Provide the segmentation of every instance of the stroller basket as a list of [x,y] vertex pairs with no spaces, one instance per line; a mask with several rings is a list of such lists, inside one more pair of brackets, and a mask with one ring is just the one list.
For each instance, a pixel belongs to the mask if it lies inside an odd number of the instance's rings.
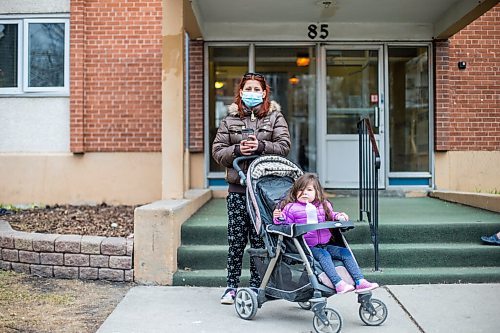
[[[310,281],[303,263],[296,255],[284,253],[279,259],[272,273],[268,284],[265,289],[266,295],[275,298],[283,299],[294,302],[300,302],[309,300],[312,296],[313,290],[311,287]],[[248,252],[251,258],[254,262],[261,279],[264,277],[271,259],[267,250],[263,249],[249,249]]]

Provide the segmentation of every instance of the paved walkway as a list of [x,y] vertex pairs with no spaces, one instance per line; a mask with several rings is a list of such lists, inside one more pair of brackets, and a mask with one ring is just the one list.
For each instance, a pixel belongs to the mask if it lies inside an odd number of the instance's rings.
[[[305,333],[314,332],[312,324],[312,312],[301,309],[297,304],[279,300],[266,303],[258,311],[254,319],[250,321],[240,319],[232,306],[219,305],[219,298],[224,289],[218,288],[184,287],[160,287],[140,286],[132,289],[103,324],[97,333],[156,333],[164,332],[187,333],[246,333],[264,332],[281,333]],[[377,333],[465,333],[498,332],[498,317],[500,313],[500,284],[456,284],[454,285],[401,285],[387,286],[374,291],[373,297],[380,299],[387,305],[389,314],[385,323],[377,327],[368,327],[359,319],[357,297],[352,293],[330,297],[327,305],[338,311],[343,319],[342,333],[370,332]]]

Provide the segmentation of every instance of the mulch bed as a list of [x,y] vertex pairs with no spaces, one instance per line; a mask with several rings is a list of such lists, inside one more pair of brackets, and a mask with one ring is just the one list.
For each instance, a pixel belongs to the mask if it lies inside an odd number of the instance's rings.
[[134,216],[134,209],[138,206],[113,206],[102,204],[94,206],[81,206],[61,205],[47,206],[42,208],[38,208],[17,210],[10,210],[2,209],[0,212],[0,219],[8,221],[13,229],[20,231],[57,234],[69,234],[102,236],[127,237],[133,234]]

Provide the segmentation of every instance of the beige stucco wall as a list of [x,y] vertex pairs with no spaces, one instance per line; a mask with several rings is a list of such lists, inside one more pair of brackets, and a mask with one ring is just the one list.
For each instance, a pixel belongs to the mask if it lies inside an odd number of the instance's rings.
[[205,187],[205,160],[204,153],[190,153],[190,189],[201,189]]
[[70,153],[60,154],[0,154],[0,203],[9,204],[89,204],[105,202],[109,204],[145,204],[161,199],[161,153],[88,153],[81,155],[74,155]]
[[496,193],[500,193],[500,151],[449,151],[447,152],[439,152],[435,154],[435,177],[436,189],[441,190],[449,190],[469,192]]

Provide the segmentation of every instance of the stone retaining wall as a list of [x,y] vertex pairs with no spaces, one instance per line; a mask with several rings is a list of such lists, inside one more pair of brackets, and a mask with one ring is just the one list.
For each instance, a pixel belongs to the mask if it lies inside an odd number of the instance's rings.
[[13,230],[8,222],[0,220],[0,269],[9,270],[45,277],[51,277],[72,279],[120,281],[133,282],[133,238],[91,236],[47,234],[23,232]]

